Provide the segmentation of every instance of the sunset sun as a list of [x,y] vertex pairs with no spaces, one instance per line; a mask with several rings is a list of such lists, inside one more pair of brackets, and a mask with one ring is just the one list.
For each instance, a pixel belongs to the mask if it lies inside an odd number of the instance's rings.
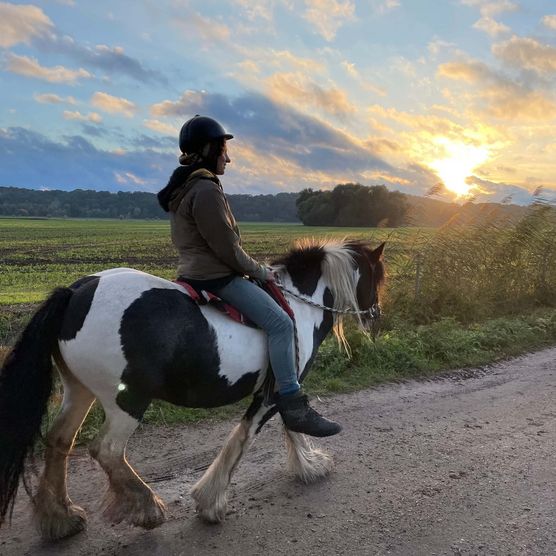
[[447,189],[457,194],[458,198],[470,194],[472,187],[465,179],[472,175],[474,169],[486,161],[489,155],[489,150],[484,147],[479,147],[462,143],[458,143],[443,139],[437,141],[444,149],[446,156],[432,161],[429,165],[436,173],[440,178]]

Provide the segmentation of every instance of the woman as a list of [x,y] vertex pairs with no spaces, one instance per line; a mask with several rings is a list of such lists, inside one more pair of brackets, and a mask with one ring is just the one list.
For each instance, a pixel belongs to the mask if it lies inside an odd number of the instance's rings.
[[224,175],[226,164],[231,163],[227,151],[227,141],[233,138],[218,122],[210,118],[197,115],[185,123],[181,130],[179,140],[181,166],[174,171],[167,186],[159,192],[158,199],[163,209],[170,213],[172,240],[179,253],[178,276],[197,288],[211,291],[238,309],[268,334],[269,358],[278,388],[276,403],[287,429],[315,436],[329,436],[340,432],[341,426],[324,418],[309,406],[307,396],[302,393],[297,378],[294,356],[294,332],[292,320],[265,291],[249,280],[245,279],[245,275],[261,280],[274,280],[272,271],[254,260],[242,249],[239,231],[217,175]]

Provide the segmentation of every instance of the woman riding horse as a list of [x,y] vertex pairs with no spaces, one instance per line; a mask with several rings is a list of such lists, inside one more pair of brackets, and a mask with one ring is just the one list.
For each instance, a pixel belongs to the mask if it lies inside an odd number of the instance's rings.
[[211,118],[197,115],[186,122],[181,129],[179,140],[181,166],[174,171],[167,186],[157,195],[162,208],[170,214],[172,240],[179,253],[178,275],[180,281],[186,281],[195,288],[212,292],[238,309],[267,334],[270,363],[279,390],[275,402],[287,428],[293,431],[315,436],[331,436],[341,431],[340,425],[323,417],[310,407],[306,396],[299,387],[294,355],[294,327],[291,318],[265,291],[245,276],[264,281],[275,281],[272,271],[254,260],[242,249],[239,230],[217,175],[224,175],[226,165],[231,162],[227,150],[227,141],[233,138],[218,122]]
[[[331,470],[331,458],[296,430],[315,435],[335,434],[340,427],[320,417],[308,405],[306,397],[300,393],[293,363],[291,323],[275,302],[242,275],[272,279],[272,274],[245,254],[239,243],[239,234],[217,178],[229,160],[225,151],[226,132],[213,120],[193,118],[185,127],[181,136],[185,165],[175,171],[160,199],[171,211],[173,237],[181,253],[180,272],[189,279],[217,281],[211,288],[269,332],[241,325],[211,306],[198,305],[182,285],[130,268],[112,268],[81,278],[70,286],[55,289],[32,317],[0,369],[0,528],[11,512],[21,478],[40,432],[54,383],[53,360],[58,369],[64,393],[61,408],[46,437],[45,463],[33,504],[34,515],[44,538],[53,540],[73,535],[86,528],[86,514],[68,497],[66,468],[77,432],[95,400],[102,406],[106,419],[88,451],[106,472],[109,483],[104,513],[111,522],[126,521],[149,529],[165,521],[164,503],[139,476],[126,458],[126,445],[153,400],[161,400],[185,407],[218,407],[252,396],[251,404],[191,493],[199,516],[210,522],[221,522],[226,514],[226,494],[234,470],[261,428],[279,409],[287,427],[288,467],[304,482],[313,482]],[[344,315],[352,314],[361,328],[367,330],[379,315],[379,290],[384,278],[383,244],[374,249],[357,240],[302,242],[273,263],[273,270],[282,285],[295,318],[300,381],[309,371],[320,345],[331,331],[345,344],[342,323]],[[277,400],[267,388],[270,359],[280,390]]]

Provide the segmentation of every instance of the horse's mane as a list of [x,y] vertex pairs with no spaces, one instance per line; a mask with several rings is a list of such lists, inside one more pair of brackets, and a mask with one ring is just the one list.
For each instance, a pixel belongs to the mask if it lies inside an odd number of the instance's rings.
[[[356,292],[357,284],[356,275],[354,271],[356,265],[355,258],[359,255],[368,254],[372,251],[361,241],[305,238],[297,241],[292,249],[284,256],[273,264],[280,273],[280,267],[293,277],[301,274],[315,282],[322,275],[329,285],[334,301],[333,307],[340,310],[347,309],[358,309],[358,304]],[[349,351],[349,347],[345,337],[343,324],[344,316],[334,312],[334,333],[338,341]],[[378,287],[383,281],[384,277],[384,264],[380,261],[375,267],[375,278]],[[360,317],[355,317],[361,322]]]

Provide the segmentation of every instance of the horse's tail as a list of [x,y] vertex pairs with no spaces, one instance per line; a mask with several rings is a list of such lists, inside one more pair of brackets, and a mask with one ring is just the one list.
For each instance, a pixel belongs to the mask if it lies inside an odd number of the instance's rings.
[[68,288],[57,288],[38,310],[22,333],[0,370],[0,527],[7,514],[11,517],[20,477],[23,473],[26,460],[32,453],[34,444],[40,432],[42,418],[47,408],[47,403],[51,393],[53,379],[51,354],[57,341],[63,321],[63,317],[73,292]]

